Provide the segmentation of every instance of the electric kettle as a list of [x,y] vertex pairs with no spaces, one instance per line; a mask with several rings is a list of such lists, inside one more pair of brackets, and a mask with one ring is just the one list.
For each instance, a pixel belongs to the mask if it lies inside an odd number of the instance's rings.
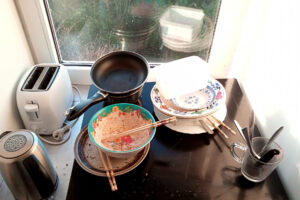
[[58,182],[58,176],[50,160],[47,152],[42,143],[36,135],[36,134],[28,130],[20,130],[12,132],[5,132],[0,135],[0,171],[2,176],[15,198],[19,200],[28,200],[45,199],[51,196],[54,191],[56,190]]

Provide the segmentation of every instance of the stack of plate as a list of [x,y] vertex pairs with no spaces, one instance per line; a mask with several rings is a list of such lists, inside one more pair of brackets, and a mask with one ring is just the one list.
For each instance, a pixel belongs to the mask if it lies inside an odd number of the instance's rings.
[[[172,116],[176,116],[177,120],[176,124],[166,124],[166,126],[175,131],[184,133],[195,134],[203,133],[208,132],[200,125],[199,119],[207,117],[210,115],[213,115],[221,121],[225,119],[227,111],[225,103],[226,101],[226,95],[225,90],[221,83],[216,80],[209,77],[206,88],[202,88],[195,92],[182,96],[178,98],[169,99],[165,99],[155,84],[151,92],[151,99],[154,106],[154,110],[155,114],[160,121],[164,119]],[[209,124],[207,124],[212,131],[214,128]]]

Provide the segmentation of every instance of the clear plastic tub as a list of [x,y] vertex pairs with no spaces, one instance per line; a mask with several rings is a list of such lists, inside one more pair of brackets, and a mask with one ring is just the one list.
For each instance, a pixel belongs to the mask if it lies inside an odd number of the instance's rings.
[[165,12],[160,19],[161,33],[164,38],[179,40],[187,42],[190,42],[194,40],[200,32],[205,14],[204,14],[203,10],[193,8],[177,6],[170,6]]

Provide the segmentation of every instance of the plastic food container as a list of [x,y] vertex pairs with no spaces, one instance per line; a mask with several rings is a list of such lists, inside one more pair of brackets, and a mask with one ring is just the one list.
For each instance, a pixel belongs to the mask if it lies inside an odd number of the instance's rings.
[[205,15],[203,11],[204,10],[199,9],[177,6],[171,6],[171,7],[167,9],[160,19],[161,33],[164,38],[179,40],[187,42],[190,42],[196,38],[200,31],[203,23],[203,19]]

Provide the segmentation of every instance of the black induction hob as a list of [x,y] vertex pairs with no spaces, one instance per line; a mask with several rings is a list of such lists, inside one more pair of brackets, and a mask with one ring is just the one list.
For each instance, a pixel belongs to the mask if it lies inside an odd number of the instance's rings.
[[[216,133],[212,136],[206,133],[193,135],[178,133],[163,126],[157,128],[156,134],[151,143],[150,150],[145,160],[136,168],[126,174],[116,177],[117,184],[119,190],[115,192],[111,191],[107,178],[95,176],[85,171],[74,161],[70,182],[67,195],[67,200],[86,199],[164,199],[255,199],[287,199],[286,194],[276,171],[262,183],[253,183],[248,181],[241,176],[239,165],[232,158],[229,151],[229,145],[234,142],[243,140],[240,135],[230,135],[229,139],[225,140]],[[237,131],[233,123],[233,119],[237,119],[242,124],[247,124],[252,110],[246,97],[235,79],[223,79],[219,80],[224,86],[227,96],[227,115],[225,119],[225,123]],[[155,83],[146,83],[144,87],[141,99],[143,107],[147,108],[153,115],[153,107],[150,98],[150,92]],[[82,128],[86,126],[93,114],[103,107],[103,103],[99,103],[85,112],[82,125]],[[91,86],[89,92],[90,97],[97,91],[97,87]],[[257,128],[255,134],[259,135]]]

